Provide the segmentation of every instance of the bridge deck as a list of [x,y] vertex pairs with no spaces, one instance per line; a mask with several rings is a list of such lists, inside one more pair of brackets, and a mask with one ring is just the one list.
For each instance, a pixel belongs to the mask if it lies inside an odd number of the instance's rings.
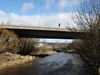
[[9,26],[3,25],[5,26],[0,26],[0,28],[5,28],[11,30],[13,30],[19,37],[24,38],[46,38],[61,39],[81,39],[79,38],[84,39],[82,36],[86,36],[86,33],[78,31],[74,31],[74,32],[71,31],[66,29],[56,28],[51,28],[41,27],[37,27],[23,26]]

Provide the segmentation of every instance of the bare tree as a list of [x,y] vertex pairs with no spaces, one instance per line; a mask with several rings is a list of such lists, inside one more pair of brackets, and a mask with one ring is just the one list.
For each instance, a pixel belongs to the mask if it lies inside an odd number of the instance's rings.
[[87,41],[86,39],[82,40],[81,44],[82,43],[80,51],[81,56],[86,60],[87,60],[90,65],[91,65],[96,69],[98,69],[100,65],[100,0],[88,0],[88,1],[81,4],[80,8],[76,14],[75,14],[73,18],[75,23],[76,23],[77,27],[82,31],[86,32],[87,33],[91,33],[87,36],[82,36],[85,37],[89,37],[89,38]]

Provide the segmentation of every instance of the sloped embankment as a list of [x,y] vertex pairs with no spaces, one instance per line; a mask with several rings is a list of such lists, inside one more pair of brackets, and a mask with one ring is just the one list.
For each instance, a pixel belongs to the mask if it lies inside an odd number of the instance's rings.
[[40,58],[38,58],[34,56],[28,56],[30,55],[23,56],[16,54],[14,54],[8,52],[0,54],[0,70],[4,70],[8,68],[13,67],[19,66],[24,64],[27,63],[38,60]]

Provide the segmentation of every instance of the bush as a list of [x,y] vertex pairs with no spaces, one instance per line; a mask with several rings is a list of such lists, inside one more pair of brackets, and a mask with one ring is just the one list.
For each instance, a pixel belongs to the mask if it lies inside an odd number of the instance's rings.
[[15,53],[19,52],[20,48],[20,40],[19,40],[17,35],[12,31],[5,29],[0,29],[0,53],[7,52]]
[[73,50],[77,53],[80,53],[81,45],[82,45],[82,41],[80,40],[74,40],[73,42],[68,44],[68,50]]
[[21,40],[20,38],[21,44],[21,49],[18,53],[22,55],[26,55],[31,53],[31,52],[35,50],[35,46],[36,42],[35,43],[34,39],[28,38],[22,38]]

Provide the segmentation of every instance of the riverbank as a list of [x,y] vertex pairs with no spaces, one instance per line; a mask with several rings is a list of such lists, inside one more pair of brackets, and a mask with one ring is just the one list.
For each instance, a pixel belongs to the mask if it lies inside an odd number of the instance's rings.
[[[29,55],[27,55],[23,56],[19,54],[15,54],[8,52],[7,52],[0,54],[0,71],[3,70],[15,67],[21,66],[27,64],[25,63],[29,63],[34,62],[41,59],[43,57],[38,56],[41,55],[48,55],[48,56],[56,54],[58,52],[52,51],[45,50],[47,51],[45,51],[42,50],[38,51]],[[35,55],[36,55],[36,56],[35,57]]]
[[22,56],[18,54],[14,54],[7,52],[5,53],[0,54],[0,70],[2,70],[12,67],[19,66],[23,64],[29,63],[30,62],[39,60],[41,58],[38,57],[26,55],[27,56]]

